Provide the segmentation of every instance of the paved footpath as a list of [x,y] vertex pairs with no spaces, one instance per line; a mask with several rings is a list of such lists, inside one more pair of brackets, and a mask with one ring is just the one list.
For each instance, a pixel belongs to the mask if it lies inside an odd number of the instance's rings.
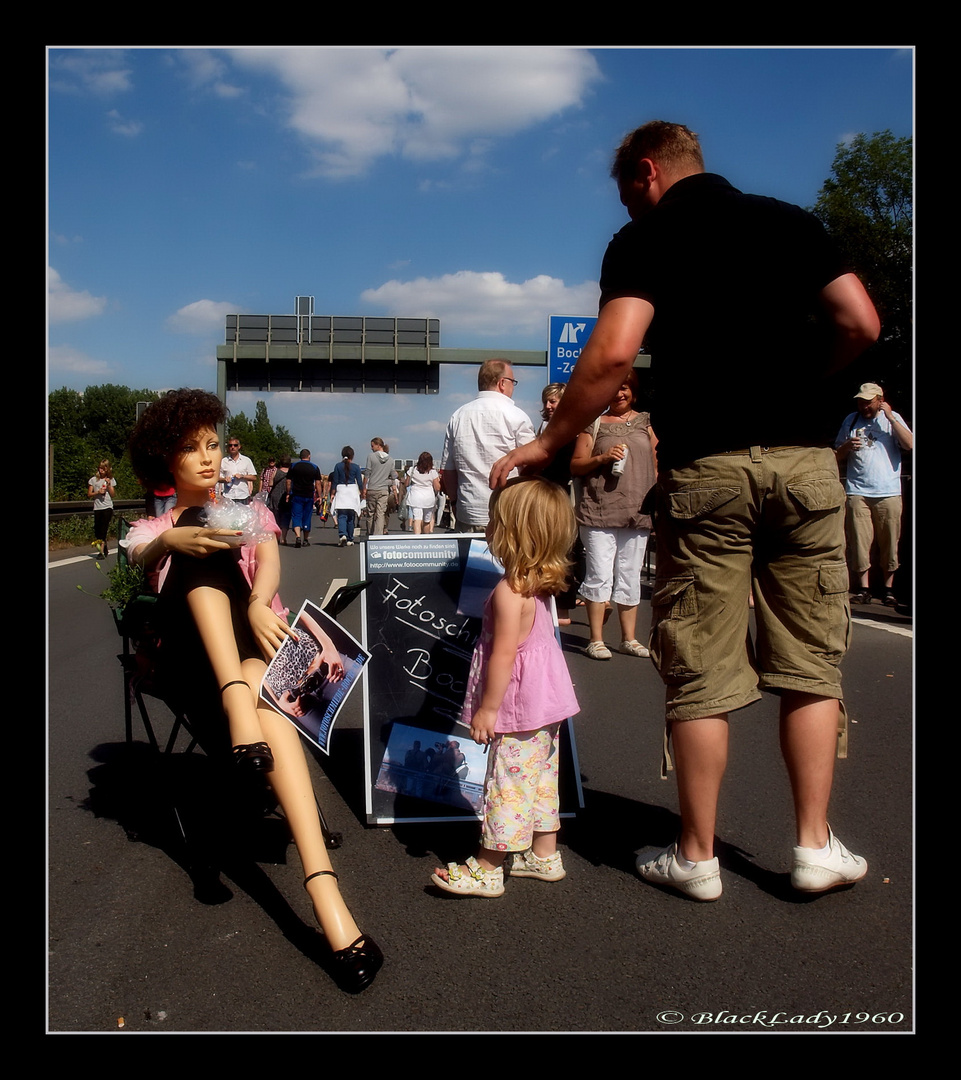
[[[855,888],[815,898],[794,895],[788,883],[792,841],[790,793],[777,750],[776,701],[768,698],[732,717],[732,748],[717,828],[725,894],[717,904],[699,904],[643,884],[633,874],[635,852],[672,841],[678,825],[675,784],[659,780],[663,695],[651,662],[619,655],[602,664],[579,652],[588,639],[582,613],[564,633],[565,653],[582,707],[575,726],[587,808],[560,833],[568,878],[557,885],[516,879],[498,901],[444,897],[428,886],[431,868],[472,851],[477,827],[443,824],[369,828],[363,822],[363,695],[354,693],[334,732],[331,758],[310,760],[318,797],[344,845],[332,854],[345,896],[360,925],[378,939],[388,959],[374,986],[357,998],[341,994],[315,960],[318,944],[297,858],[280,822],[266,821],[222,865],[220,890],[195,893],[164,797],[175,787],[212,837],[221,835],[222,817],[203,754],[175,755],[159,773],[139,729],[132,749],[124,746],[119,640],[106,604],[77,590],[101,591],[93,558],[51,557],[49,576],[49,937],[47,1030],[54,1032],[336,1033],[379,1032],[817,1033],[909,1032],[915,1027],[913,973],[912,620],[877,607],[859,609],[844,676],[851,718],[850,757],[838,763],[831,820],[843,842],[870,861],[869,876]],[[359,548],[337,548],[334,530],[315,529],[311,548],[282,548],[284,601],[295,610],[305,597],[319,602],[332,578],[357,578]],[[359,637],[360,613],[355,604],[341,618]]]

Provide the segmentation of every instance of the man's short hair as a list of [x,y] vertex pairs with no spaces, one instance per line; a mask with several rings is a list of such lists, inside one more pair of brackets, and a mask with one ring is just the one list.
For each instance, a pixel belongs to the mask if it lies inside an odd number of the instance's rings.
[[656,120],[646,123],[625,137],[615,153],[610,175],[619,183],[628,183],[636,179],[638,163],[647,157],[663,168],[668,174],[680,171],[687,173],[704,171],[704,162],[697,134],[683,125]]
[[300,459],[306,459],[310,457],[310,451],[307,449],[302,449],[300,453]]
[[489,359],[480,367],[478,375],[478,391],[487,391],[495,389],[498,383],[504,376],[505,372],[511,365],[506,361],[501,359]]

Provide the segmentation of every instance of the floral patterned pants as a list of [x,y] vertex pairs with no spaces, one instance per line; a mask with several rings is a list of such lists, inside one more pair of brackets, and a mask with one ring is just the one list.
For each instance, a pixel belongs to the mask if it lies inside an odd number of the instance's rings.
[[495,734],[491,747],[485,784],[485,812],[481,844],[488,850],[515,852],[530,849],[534,832],[553,832],[559,830],[558,801],[558,744],[560,723],[533,731]]

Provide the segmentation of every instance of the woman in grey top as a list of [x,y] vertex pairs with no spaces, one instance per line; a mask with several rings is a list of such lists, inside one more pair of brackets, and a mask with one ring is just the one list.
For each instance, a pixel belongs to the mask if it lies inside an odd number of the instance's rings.
[[610,660],[612,653],[603,640],[603,626],[611,600],[617,607],[621,634],[620,653],[641,657],[649,656],[648,649],[635,638],[637,609],[640,599],[640,573],[652,524],[650,517],[640,512],[645,497],[656,481],[655,438],[648,413],[636,411],[637,375],[632,371],[615,395],[606,413],[578,436],[571,462],[571,473],[582,480],[576,515],[586,556],[586,574],[579,591],[585,602],[591,637],[585,653],[595,660]]

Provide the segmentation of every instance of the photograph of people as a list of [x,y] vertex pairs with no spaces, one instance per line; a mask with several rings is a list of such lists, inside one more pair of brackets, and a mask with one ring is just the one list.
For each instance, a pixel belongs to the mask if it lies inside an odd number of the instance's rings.
[[354,675],[363,665],[363,656],[357,656],[359,649],[343,654],[333,640],[332,633],[344,634],[343,646],[354,644],[344,630],[332,624],[327,631],[322,624],[326,617],[308,601],[294,623],[297,639],[288,639],[278,651],[265,675],[262,690],[263,695],[270,704],[289,719],[310,739],[326,751],[334,716],[327,716],[330,705],[341,690],[338,707],[352,684]]

